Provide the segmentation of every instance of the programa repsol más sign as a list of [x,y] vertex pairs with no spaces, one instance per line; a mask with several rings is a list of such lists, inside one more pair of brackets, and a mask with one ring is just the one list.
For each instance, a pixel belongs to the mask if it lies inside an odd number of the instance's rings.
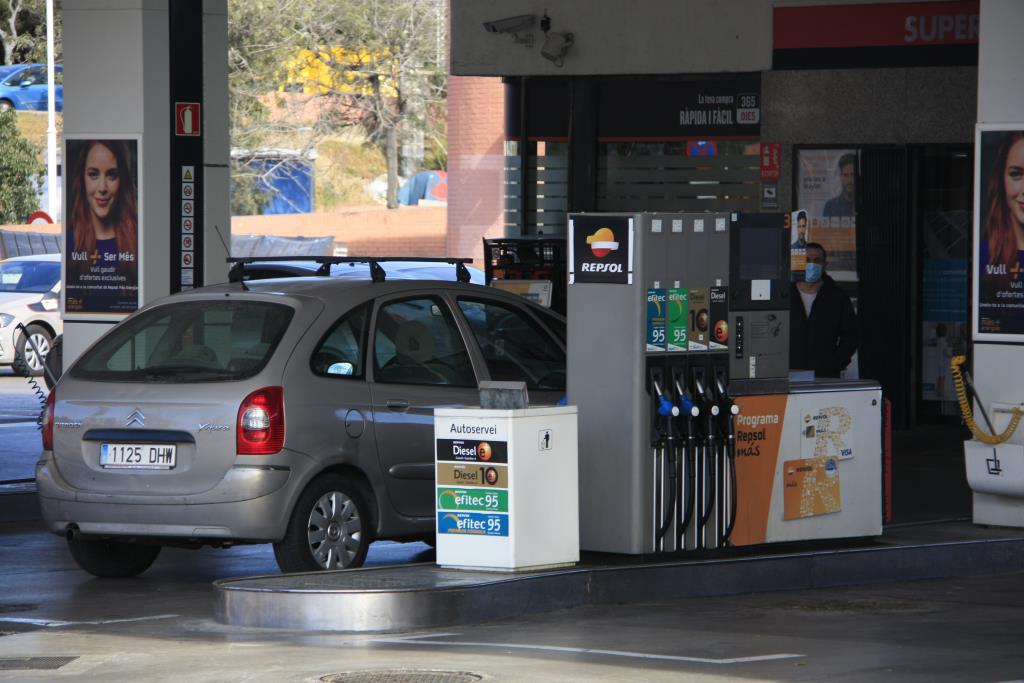
[[587,283],[632,284],[633,272],[633,217],[601,215],[573,215],[569,221],[569,284]]

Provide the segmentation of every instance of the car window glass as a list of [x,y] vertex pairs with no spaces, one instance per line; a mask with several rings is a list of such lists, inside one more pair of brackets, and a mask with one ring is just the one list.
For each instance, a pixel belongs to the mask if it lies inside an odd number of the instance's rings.
[[525,381],[529,390],[565,390],[565,354],[561,346],[527,314],[513,307],[494,302],[459,298],[459,307],[467,319],[482,353],[492,380],[499,381]]
[[0,292],[13,292],[42,293],[49,292],[60,279],[60,262],[22,261],[10,261],[0,265]]
[[374,342],[375,377],[379,382],[430,385],[477,386],[469,357],[458,330],[445,304],[432,298],[422,298],[388,303],[379,308],[375,327]]
[[22,83],[37,84],[41,80],[46,81],[45,72],[42,68],[36,67],[27,69],[21,73],[21,77],[18,82]]
[[542,321],[555,335],[563,344],[566,340],[566,324],[565,319],[553,313],[546,309],[540,308],[535,308],[534,310],[538,315]]
[[316,347],[311,358],[311,370],[318,375],[340,377],[360,378],[364,377],[364,358],[363,349],[369,313],[369,304],[348,313],[337,322]]
[[75,376],[93,380],[174,382],[207,381],[240,379],[254,375],[265,366],[283,335],[293,314],[291,307],[278,304],[249,301],[200,301],[192,300],[149,309],[119,325],[84,354],[71,373]]

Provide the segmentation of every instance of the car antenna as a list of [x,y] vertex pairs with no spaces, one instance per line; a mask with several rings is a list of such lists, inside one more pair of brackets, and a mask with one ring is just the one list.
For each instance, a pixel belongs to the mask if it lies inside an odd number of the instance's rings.
[[[244,280],[244,270],[240,262],[232,267],[233,272],[237,267],[238,271],[238,281],[244,291],[250,291]],[[215,224],[214,229],[224,248],[229,257],[231,256],[231,251],[222,234],[219,228],[219,225]],[[229,274],[229,281],[232,279],[231,274]]]

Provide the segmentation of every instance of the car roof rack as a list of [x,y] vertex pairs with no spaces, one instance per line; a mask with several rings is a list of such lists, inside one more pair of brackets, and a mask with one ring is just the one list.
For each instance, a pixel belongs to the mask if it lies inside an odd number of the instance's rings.
[[380,263],[397,261],[431,263],[448,263],[456,266],[456,280],[465,283],[471,282],[471,275],[465,265],[472,262],[472,258],[438,257],[385,256],[358,257],[319,256],[249,256],[245,257],[227,257],[227,262],[233,264],[229,273],[229,282],[244,282],[244,264],[264,262],[314,262],[320,264],[316,276],[330,276],[331,265],[349,263],[364,263],[369,264],[372,282],[385,282],[386,272]]

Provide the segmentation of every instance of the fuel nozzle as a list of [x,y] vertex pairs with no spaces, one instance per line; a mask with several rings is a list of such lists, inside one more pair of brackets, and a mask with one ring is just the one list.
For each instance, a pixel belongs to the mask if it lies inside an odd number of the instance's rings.
[[660,416],[665,417],[673,416],[674,417],[679,415],[679,409],[663,391],[657,381],[653,381],[653,385],[658,399],[657,412]]
[[739,407],[728,394],[725,385],[725,381],[722,375],[716,376],[716,384],[717,392],[722,408],[723,414],[735,416],[740,413]]
[[694,379],[694,385],[698,399],[699,399],[711,416],[716,416],[720,414],[720,408],[714,401],[707,387],[704,382],[704,377],[700,374],[695,374]]
[[678,400],[678,404],[682,414],[692,417],[698,417],[700,413],[700,408],[692,402],[681,387],[677,378],[675,384]]

